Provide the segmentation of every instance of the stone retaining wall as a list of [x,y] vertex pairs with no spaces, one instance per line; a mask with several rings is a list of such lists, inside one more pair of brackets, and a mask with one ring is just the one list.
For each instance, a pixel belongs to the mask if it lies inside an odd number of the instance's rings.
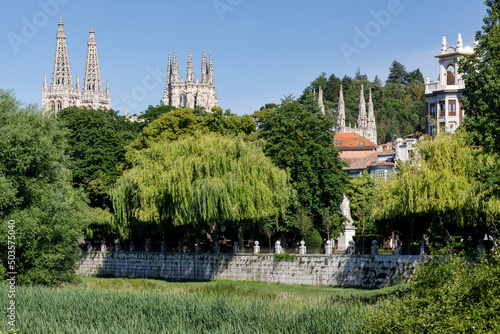
[[274,254],[215,254],[169,253],[117,252],[90,252],[83,255],[77,273],[85,275],[112,275],[120,277],[160,277],[170,279],[182,279],[205,280],[220,279],[258,281],[272,283],[318,285],[333,285],[372,288],[379,288],[408,280],[422,256],[394,255],[293,255],[288,258],[276,258]]

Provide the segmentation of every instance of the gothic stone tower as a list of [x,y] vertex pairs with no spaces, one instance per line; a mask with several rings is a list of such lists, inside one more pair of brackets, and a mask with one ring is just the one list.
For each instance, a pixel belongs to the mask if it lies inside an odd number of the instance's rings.
[[[438,80],[431,82],[427,77],[425,85],[425,99],[426,133],[433,135],[438,133],[441,127],[446,132],[452,133],[463,123],[464,112],[460,100],[465,90],[465,83],[458,71],[457,59],[464,55],[472,55],[474,52],[474,48],[469,46],[463,46],[461,34],[458,34],[456,47],[451,46],[447,47],[446,38],[442,37],[442,43],[441,54],[434,56],[439,59],[439,67],[440,67]],[[475,47],[478,41],[474,41]]]
[[179,77],[179,68],[177,54],[174,48],[172,61],[169,51],[168,59],[166,87],[164,91],[163,102],[164,105],[171,105],[177,107],[188,107],[193,109],[196,107],[204,107],[206,112],[211,112],[212,107],[216,107],[218,103],[215,88],[214,81],[212,57],[210,52],[208,68],[205,51],[202,52],[202,61],[201,82],[198,77],[194,78],[194,73],[191,53],[188,49],[188,59],[186,80]]
[[106,94],[103,93],[100,71],[97,49],[97,43],[95,37],[95,33],[92,26],[91,26],[88,44],[87,56],[83,89],[81,106],[92,109],[111,109],[109,81],[106,82]]
[[48,115],[49,114],[56,113],[62,109],[72,106],[79,106],[80,104],[81,94],[78,79],[77,80],[76,87],[73,86],[67,47],[66,42],[66,37],[62,20],[60,18],[58,25],[57,38],[52,81],[51,85],[49,90],[47,83],[46,75],[44,73],[44,78],[42,98],[42,106],[44,114]]
[[65,108],[73,106],[82,106],[87,108],[100,109],[98,108],[111,109],[109,88],[109,84],[107,83],[105,96],[102,90],[101,78],[100,74],[96,43],[93,27],[91,27],[88,45],[87,61],[84,81],[83,94],[80,85],[79,77],[77,74],[76,85],[73,87],[65,33],[62,18],[60,18],[58,25],[57,39],[52,82],[49,90],[47,83],[46,75],[44,75],[43,91],[42,96],[42,107],[45,115],[54,114]]

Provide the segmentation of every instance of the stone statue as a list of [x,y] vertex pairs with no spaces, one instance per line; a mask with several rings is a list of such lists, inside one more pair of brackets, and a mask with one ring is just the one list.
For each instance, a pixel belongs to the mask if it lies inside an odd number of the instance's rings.
[[238,241],[235,241],[233,247],[233,252],[235,253],[239,253],[239,245]]
[[147,241],[146,239],[145,248],[145,252],[150,252],[151,250],[151,243],[149,239]]
[[132,240],[130,243],[130,252],[134,252],[135,248],[134,242]]
[[120,252],[120,242],[117,238],[115,241],[115,247],[114,251],[116,252]]
[[347,221],[347,226],[352,226],[353,222],[351,215],[350,204],[350,202],[344,193],[343,196],[343,200],[340,206],[341,212],[344,217],[346,217]]
[[87,241],[87,252],[92,252],[93,249],[92,244],[90,241]]
[[161,244],[161,252],[163,253],[167,252],[167,243],[164,239]]

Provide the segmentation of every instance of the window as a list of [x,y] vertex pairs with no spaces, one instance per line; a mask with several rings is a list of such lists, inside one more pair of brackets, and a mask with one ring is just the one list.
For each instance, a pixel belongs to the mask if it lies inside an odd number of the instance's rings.
[[449,100],[448,103],[448,112],[449,116],[456,116],[456,100]]
[[337,147],[338,146],[340,145],[342,141],[341,140],[337,140],[336,143]]
[[364,146],[365,145],[365,141],[360,141],[359,144],[359,146]]
[[429,115],[430,116],[436,117],[436,105],[437,104],[434,103],[430,104],[430,108]]
[[445,116],[445,101],[439,101],[439,116],[441,117]]

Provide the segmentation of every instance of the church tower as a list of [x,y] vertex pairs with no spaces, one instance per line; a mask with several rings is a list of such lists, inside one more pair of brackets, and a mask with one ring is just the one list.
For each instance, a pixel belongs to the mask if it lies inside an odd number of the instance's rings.
[[110,109],[111,107],[110,98],[109,81],[106,82],[106,93],[103,92],[97,49],[97,44],[93,27],[91,26],[88,44],[87,56],[81,105],[90,109]]
[[111,109],[109,83],[110,82],[106,81],[106,93],[103,92],[102,87],[95,35],[93,28],[91,27],[88,43],[87,61],[86,65],[83,89],[80,85],[79,75],[77,75],[75,87],[73,86],[65,34],[62,18],[60,18],[58,26],[56,49],[51,87],[49,89],[45,73],[42,94],[42,108],[45,115],[55,114],[65,108],[73,106],[90,108],[95,109]]
[[217,98],[214,81],[212,57],[210,51],[208,67],[205,50],[202,51],[201,82],[198,77],[194,78],[194,70],[192,62],[192,56],[190,50],[188,50],[187,72],[186,79],[180,77],[177,53],[174,48],[172,55],[172,60],[169,51],[168,57],[166,85],[163,97],[163,104],[178,107],[188,107],[193,109],[197,107],[204,107],[206,112],[211,112],[212,107],[217,106]]
[[78,88],[78,82],[76,87],[73,86],[65,34],[63,20],[61,17],[58,23],[58,28],[55,54],[51,85],[49,90],[47,83],[46,75],[44,73],[44,79],[42,97],[42,105],[43,113],[46,115],[54,114],[65,108],[72,106],[79,106],[80,102],[81,94]]
[[323,92],[321,84],[319,87],[318,102],[318,106],[322,114],[325,115],[325,108],[323,100]]

